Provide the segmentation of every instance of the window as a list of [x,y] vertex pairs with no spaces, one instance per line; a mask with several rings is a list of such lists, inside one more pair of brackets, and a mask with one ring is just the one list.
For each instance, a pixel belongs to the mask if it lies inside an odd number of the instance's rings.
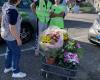
[[0,6],[3,6],[4,2],[8,1],[6,0],[0,0]]

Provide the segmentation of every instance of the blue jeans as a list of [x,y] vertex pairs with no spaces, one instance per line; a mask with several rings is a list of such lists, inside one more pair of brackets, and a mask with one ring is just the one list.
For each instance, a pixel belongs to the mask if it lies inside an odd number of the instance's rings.
[[20,72],[19,65],[20,55],[21,51],[19,46],[18,46],[16,41],[15,40],[13,41],[7,41],[6,39],[7,48],[7,52],[6,50],[7,55],[5,57],[5,68],[8,68],[13,67],[13,72],[16,73]]

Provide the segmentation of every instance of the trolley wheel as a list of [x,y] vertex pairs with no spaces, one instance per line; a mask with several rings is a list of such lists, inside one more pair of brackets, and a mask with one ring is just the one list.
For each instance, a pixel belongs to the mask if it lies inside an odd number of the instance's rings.
[[64,77],[63,76],[62,80],[73,80],[75,79]]
[[47,73],[45,71],[41,71],[41,74],[42,80],[46,80],[47,78]]
[[69,80],[65,77],[62,77],[62,80]]

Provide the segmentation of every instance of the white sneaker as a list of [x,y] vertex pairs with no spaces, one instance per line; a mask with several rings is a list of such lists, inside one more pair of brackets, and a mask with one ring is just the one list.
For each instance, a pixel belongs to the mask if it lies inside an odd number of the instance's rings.
[[14,78],[22,78],[26,77],[26,73],[20,72],[18,73],[13,73],[12,76]]
[[39,56],[39,50],[37,50],[39,49],[35,50],[35,56]]
[[7,68],[4,69],[4,73],[7,73],[13,70],[12,67],[10,68],[7,69]]

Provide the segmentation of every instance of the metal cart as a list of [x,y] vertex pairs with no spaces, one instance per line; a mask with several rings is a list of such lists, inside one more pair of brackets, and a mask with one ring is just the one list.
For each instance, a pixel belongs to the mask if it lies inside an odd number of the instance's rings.
[[41,74],[42,80],[48,80],[48,75],[50,74],[61,77],[62,79],[63,80],[77,80],[76,74],[78,71],[78,66],[73,68],[74,69],[67,68],[69,69],[65,68],[55,65],[53,65],[45,63],[45,61],[46,60],[42,59],[41,70]]

